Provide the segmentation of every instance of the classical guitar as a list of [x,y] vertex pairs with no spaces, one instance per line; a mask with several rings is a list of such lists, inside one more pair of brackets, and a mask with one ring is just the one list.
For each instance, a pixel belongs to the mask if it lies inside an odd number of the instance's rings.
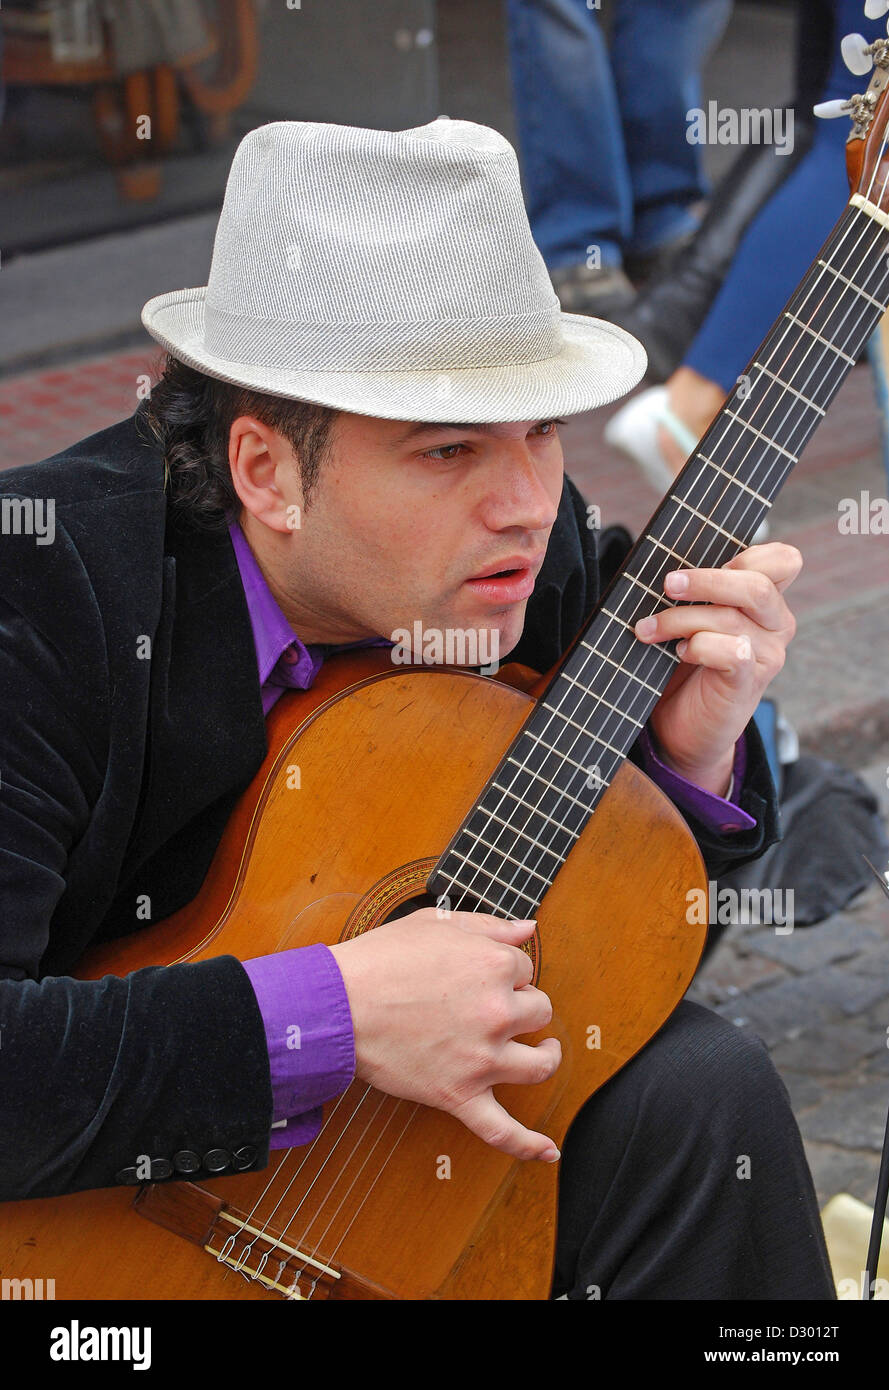
[[[889,40],[868,49],[876,70],[867,93],[849,104],[854,123],[847,149],[853,195],[820,253],[567,654],[547,677],[511,665],[495,680],[458,668],[395,668],[379,648],[328,660],[310,692],[285,694],[269,716],[269,756],[231,818],[200,897],[161,925],[89,953],[78,972],[83,978],[229,953],[242,958],[315,942],[333,944],[427,903],[539,920],[530,944],[537,982],[551,997],[564,1060],[554,1078],[540,1086],[498,1088],[502,1101],[522,1122],[561,1141],[584,1100],[633,1056],[669,1016],[693,977],[706,929],[687,920],[687,893],[707,886],[697,844],[674,806],[625,758],[678,663],[673,644],[646,646],[632,635],[636,618],[666,606],[662,580],[670,567],[722,565],[748,544],[889,301],[886,129]],[[557,1208],[557,1171],[549,1165],[517,1162],[487,1146],[448,1115],[400,1101],[357,1082],[327,1107],[321,1135],[309,1146],[273,1153],[268,1169],[210,1181],[145,1184],[8,1204],[0,1210],[0,1270],[6,1278],[54,1278],[57,1298],[174,1299],[546,1299],[550,1290]]]

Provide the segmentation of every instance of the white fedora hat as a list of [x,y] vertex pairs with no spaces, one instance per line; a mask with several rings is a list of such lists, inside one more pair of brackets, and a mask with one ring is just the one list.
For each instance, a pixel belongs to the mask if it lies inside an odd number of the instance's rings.
[[273,122],[249,132],[235,152],[216,235],[208,286],[165,293],[149,300],[141,315],[146,329],[175,357],[211,376],[268,393],[377,417],[417,421],[491,423],[576,413],[614,401],[637,385],[647,365],[643,347],[623,329],[601,320],[562,312],[526,217],[515,150],[501,134],[477,123],[440,117],[426,126],[395,132],[313,122]]

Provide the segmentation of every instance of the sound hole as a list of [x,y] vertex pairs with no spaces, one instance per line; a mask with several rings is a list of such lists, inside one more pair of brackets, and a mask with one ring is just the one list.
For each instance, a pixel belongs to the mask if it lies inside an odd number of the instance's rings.
[[[427,892],[407,898],[392,910],[383,921],[388,922],[394,921],[409,915],[416,911],[429,908],[435,909],[438,905],[438,899]],[[468,895],[462,896],[458,909],[455,904],[454,910],[471,912],[484,910],[479,903]]]

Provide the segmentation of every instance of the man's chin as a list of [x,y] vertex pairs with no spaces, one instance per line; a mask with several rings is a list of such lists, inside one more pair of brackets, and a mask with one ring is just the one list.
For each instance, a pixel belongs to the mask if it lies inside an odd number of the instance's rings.
[[[490,634],[487,638],[488,647],[492,654],[492,660],[502,665],[510,653],[517,645],[522,635],[525,623],[527,599],[493,612],[486,612],[483,619],[479,619],[476,626],[480,642],[482,633]],[[473,630],[473,624],[468,621],[463,624],[465,628]]]

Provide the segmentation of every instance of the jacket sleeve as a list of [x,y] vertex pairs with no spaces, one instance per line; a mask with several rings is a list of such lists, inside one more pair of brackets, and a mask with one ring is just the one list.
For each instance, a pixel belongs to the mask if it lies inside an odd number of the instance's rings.
[[[35,554],[33,538],[4,536],[0,588],[0,1200],[49,1196],[136,1181],[138,1177],[201,1177],[266,1164],[272,1106],[263,1022],[247,974],[235,958],[138,970],[126,977],[83,982],[65,976],[41,978],[41,963],[77,850],[80,864],[94,828],[93,809],[107,776],[110,686],[102,626],[91,586],[71,540],[60,527],[53,546]],[[60,641],[60,623],[65,624],[73,640]],[[59,615],[47,598],[70,611]],[[29,595],[42,594],[39,608]]]
[[[591,525],[587,504],[570,478],[566,475],[557,519],[535,591],[528,605],[522,638],[506,659],[523,663],[542,673],[548,671],[570,646],[582,625],[587,621],[632,545],[631,537],[624,527],[610,527],[604,532]],[[755,827],[723,834],[708,827],[688,811],[681,810],[699,846],[709,877],[715,879],[726,871],[754,859],[781,838],[777,795],[758,728],[752,718],[746,727],[747,765],[740,800],[741,808],[756,820]],[[637,740],[628,751],[628,759],[642,770],[643,759]]]

